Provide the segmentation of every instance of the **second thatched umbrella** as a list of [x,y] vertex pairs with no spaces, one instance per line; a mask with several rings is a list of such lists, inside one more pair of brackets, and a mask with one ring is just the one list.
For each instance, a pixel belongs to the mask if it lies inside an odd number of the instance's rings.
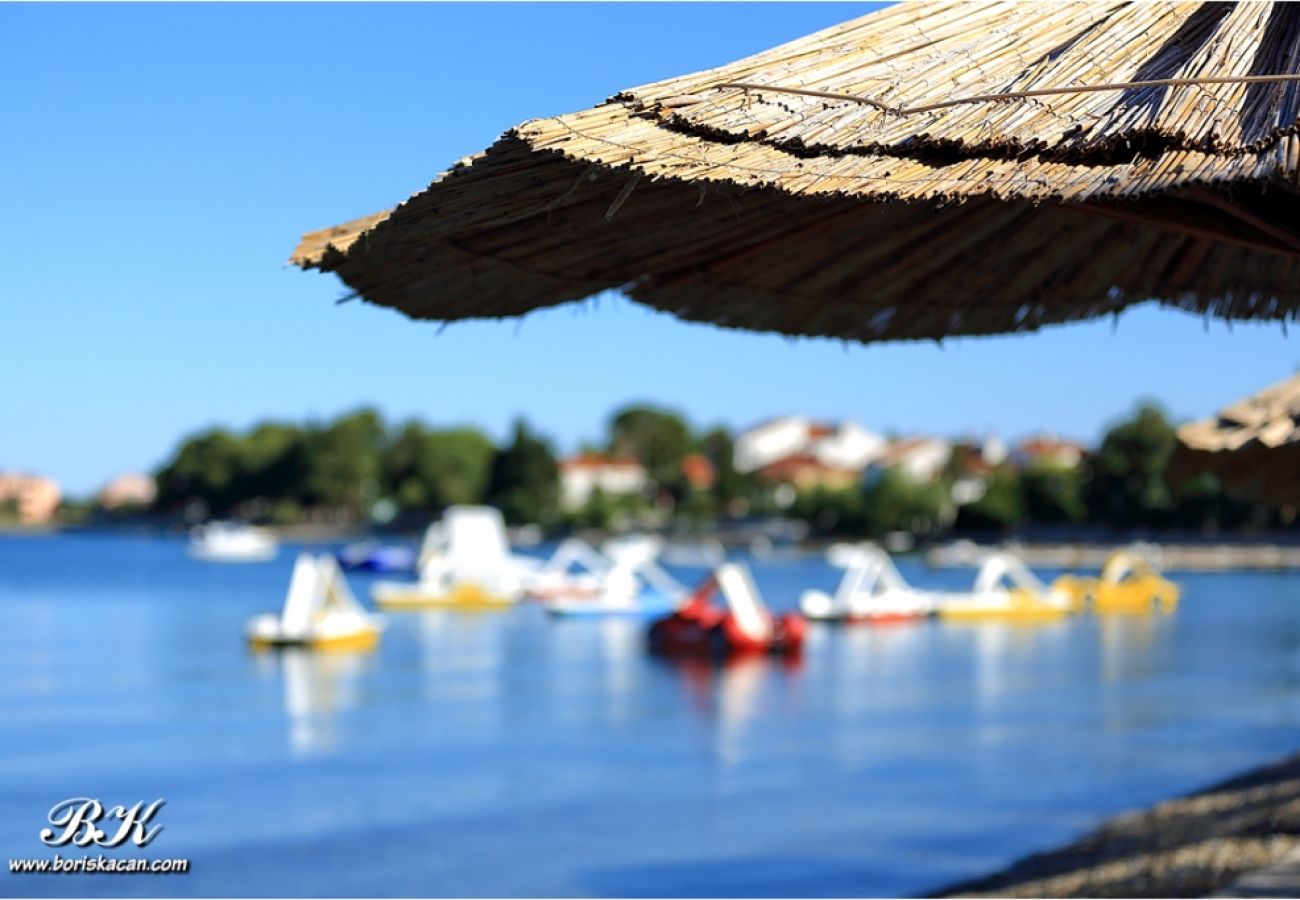
[[904,3],[723,67],[619,93],[596,108],[518,126],[395,209],[305,236],[292,261],[339,275],[358,296],[420,318],[507,317],[614,288],[681,317],[733,327],[866,341],[1019,331],[1111,313],[1151,299],[1190,311],[1232,319],[1295,319],[1300,310],[1300,9],[1288,4]]
[[1215,473],[1226,487],[1249,491],[1267,506],[1300,505],[1300,374],[1263,390],[1224,409],[1212,418],[1182,426],[1177,432],[1178,442],[1170,473],[1177,482],[1207,471]]

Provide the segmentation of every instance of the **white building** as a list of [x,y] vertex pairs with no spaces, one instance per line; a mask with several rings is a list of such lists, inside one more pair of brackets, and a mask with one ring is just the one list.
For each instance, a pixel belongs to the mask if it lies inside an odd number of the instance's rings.
[[770,420],[739,434],[734,441],[734,466],[740,472],[754,472],[791,457],[811,457],[826,467],[838,469],[861,470],[883,451],[886,445],[885,439],[853,422],[846,421],[837,425],[815,422],[803,416],[789,416]]
[[744,473],[754,472],[779,460],[803,452],[807,446],[812,425],[805,417],[789,416],[769,420],[737,435],[734,441],[733,463],[737,471]]
[[928,482],[938,477],[947,463],[952,452],[952,445],[946,440],[934,437],[912,437],[893,442],[872,462],[872,467],[879,470],[898,469],[915,481]]
[[829,434],[813,440],[809,451],[823,464],[833,468],[861,470],[884,451],[887,445],[885,438],[866,429],[854,422],[848,421],[842,423]]
[[1005,442],[995,434],[985,437],[980,446],[983,459],[992,466],[999,466],[1009,458],[1009,450]]
[[559,464],[560,502],[563,509],[572,510],[582,508],[598,488],[604,496],[622,496],[638,494],[645,490],[648,481],[646,471],[640,463],[630,459],[610,459],[600,454],[588,453],[562,460]]

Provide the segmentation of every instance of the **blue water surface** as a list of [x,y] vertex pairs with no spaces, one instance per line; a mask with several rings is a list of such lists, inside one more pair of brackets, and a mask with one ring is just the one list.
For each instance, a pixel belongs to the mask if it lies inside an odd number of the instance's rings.
[[[166,798],[156,822],[165,828],[147,848],[98,851],[112,857],[189,858],[187,875],[0,875],[0,895],[220,896],[845,896],[918,894],[1071,839],[1109,815],[1188,791],[1295,750],[1300,743],[1300,575],[1254,573],[1180,576],[1184,601],[1173,617],[1080,619],[1040,626],[926,623],[876,628],[813,627],[801,663],[751,659],[724,667],[670,664],[644,654],[643,624],[634,620],[552,620],[532,604],[497,614],[391,614],[381,648],[371,655],[248,653],[240,634],[248,616],[280,607],[296,548],[286,547],[274,563],[236,567],[191,562],[178,539],[68,535],[0,538],[0,858],[53,857],[38,837],[53,804],[68,797],[95,797],[110,805]],[[814,556],[749,560],[770,605],[792,609],[804,587],[834,588],[839,573]],[[933,571],[905,558],[899,567],[914,584],[956,588],[970,583],[970,571]],[[353,574],[353,591],[367,598],[371,578]],[[689,581],[704,571],[676,570]]]

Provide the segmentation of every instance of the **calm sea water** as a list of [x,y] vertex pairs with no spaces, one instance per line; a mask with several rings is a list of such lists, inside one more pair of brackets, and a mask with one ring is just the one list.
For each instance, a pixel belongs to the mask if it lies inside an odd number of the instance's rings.
[[[191,859],[188,875],[0,875],[0,895],[441,895],[670,896],[915,894],[1068,840],[1111,814],[1193,789],[1296,749],[1300,742],[1300,576],[1271,574],[1185,575],[1183,606],[1169,618],[1078,620],[1038,627],[928,623],[887,628],[814,629],[800,666],[758,659],[723,668],[672,665],[645,656],[641,624],[618,621],[551,621],[534,605],[492,615],[391,615],[381,648],[373,655],[251,655],[240,637],[246,617],[281,605],[295,547],[269,565],[223,566],[188,561],[181,541],[104,536],[0,537],[0,857],[53,857],[37,837],[54,802],[84,795],[113,804],[165,798],[159,837],[146,849],[106,851],[105,856]],[[774,607],[792,607],[803,586],[834,587],[839,573],[815,558],[751,561],[760,587]],[[932,572],[907,559],[900,566],[913,583],[955,587],[970,583],[970,572]],[[366,597],[370,578],[352,576],[354,592]]]

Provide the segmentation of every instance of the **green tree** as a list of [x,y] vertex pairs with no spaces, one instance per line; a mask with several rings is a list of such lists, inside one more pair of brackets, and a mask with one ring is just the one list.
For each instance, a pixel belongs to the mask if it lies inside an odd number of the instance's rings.
[[308,433],[304,447],[306,462],[304,493],[309,504],[344,512],[354,519],[362,517],[379,494],[382,460],[386,452],[387,437],[382,419],[374,410],[364,409],[355,413],[341,417],[323,429],[316,429]]
[[864,522],[869,533],[877,536],[900,530],[920,535],[934,533],[942,524],[949,504],[948,489],[942,481],[922,482],[913,479],[900,469],[891,467],[877,476],[864,492],[863,501]]
[[241,449],[239,439],[222,429],[212,429],[184,440],[172,459],[154,474],[159,491],[154,505],[159,511],[176,512],[193,500],[202,500],[212,515],[228,515],[239,498],[235,486],[241,470]]
[[546,525],[555,521],[557,515],[558,469],[554,454],[549,444],[532,433],[526,423],[521,419],[515,422],[512,443],[496,452],[492,462],[487,493],[488,502],[498,507],[507,521],[516,524],[538,523]]
[[1258,522],[1267,520],[1267,513],[1255,504],[1241,497],[1237,497],[1225,492],[1217,477],[1210,473],[1203,473],[1184,484],[1174,491],[1171,523],[1179,527],[1194,528],[1207,533],[1215,533],[1222,529],[1238,528],[1253,521]]
[[1046,524],[1060,524],[1081,522],[1085,517],[1087,512],[1083,497],[1084,483],[1081,466],[1068,467],[1046,461],[1031,463],[1021,474],[1020,483],[1025,517],[1032,522]]
[[725,513],[739,501],[749,506],[760,489],[753,476],[736,471],[734,460],[734,441],[726,428],[716,427],[703,434],[699,442],[700,451],[714,467],[715,477],[712,493],[716,509]]
[[454,504],[478,503],[486,491],[496,449],[490,439],[476,429],[464,428],[441,431],[429,431],[419,422],[408,422],[394,437],[384,461],[385,480],[399,505],[405,509],[438,511]]
[[646,469],[649,476],[656,484],[681,496],[685,486],[681,468],[682,457],[692,450],[692,439],[689,427],[681,416],[674,412],[645,405],[633,405],[621,409],[612,416],[609,428],[610,452],[617,456],[630,456],[638,460]]
[[233,488],[237,504],[257,499],[301,498],[305,491],[308,469],[304,430],[294,425],[279,423],[264,423],[254,428],[246,437],[238,439],[237,452],[237,470]]
[[857,488],[834,489],[818,486],[812,490],[799,493],[790,512],[794,517],[806,522],[814,532],[824,535],[862,536],[869,532],[869,524],[863,492]]
[[609,530],[613,524],[616,514],[615,506],[600,488],[596,487],[584,503],[572,516],[573,523],[579,527],[603,530]]
[[994,530],[1004,532],[1011,530],[1020,522],[1023,514],[1020,485],[1016,473],[1009,469],[998,469],[986,480],[984,493],[976,500],[963,506],[958,510],[954,526],[955,530]]
[[1131,417],[1116,424],[1107,432],[1094,458],[1086,498],[1092,519],[1106,524],[1123,527],[1164,525],[1168,522],[1173,498],[1165,478],[1165,471],[1175,445],[1175,430],[1157,405],[1141,404]]

